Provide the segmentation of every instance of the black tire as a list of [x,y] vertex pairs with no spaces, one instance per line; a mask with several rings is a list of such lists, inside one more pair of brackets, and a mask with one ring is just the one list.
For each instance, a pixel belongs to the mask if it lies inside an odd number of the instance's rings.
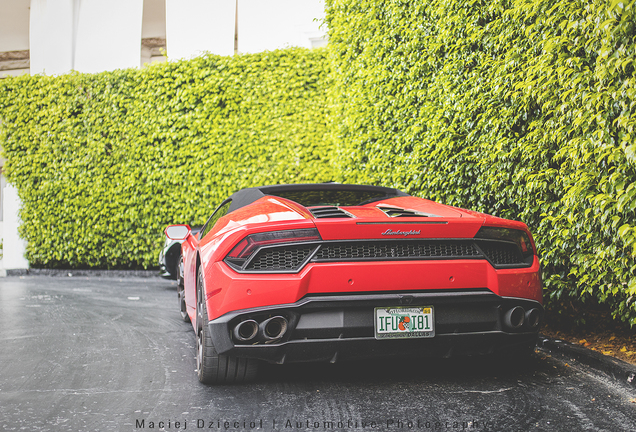
[[181,283],[182,285],[183,281],[183,257],[181,254],[181,250],[179,249],[177,253],[179,253],[178,254],[174,262],[174,267],[173,265],[172,273],[174,276],[174,278],[177,282],[177,284]]
[[164,257],[164,261],[165,269],[168,274],[170,279],[178,279],[178,272],[179,264],[181,257],[181,243],[175,241],[169,248],[166,252]]
[[191,322],[187,311],[185,299],[184,281],[183,276],[183,257],[180,257],[179,262],[177,266],[177,279],[176,277],[177,285],[177,290],[180,312],[183,322]]
[[236,358],[218,354],[215,349],[209,332],[207,308],[205,302],[200,299],[204,298],[201,294],[205,291],[203,287],[203,273],[200,267],[197,276],[197,371],[199,382],[206,384],[229,383],[252,381],[255,378],[258,370],[259,362],[254,359]]

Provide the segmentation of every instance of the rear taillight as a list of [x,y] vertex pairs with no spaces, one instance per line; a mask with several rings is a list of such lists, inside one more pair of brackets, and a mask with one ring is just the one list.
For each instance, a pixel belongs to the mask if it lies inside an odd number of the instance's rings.
[[503,242],[516,245],[523,260],[528,265],[532,263],[534,252],[533,246],[529,236],[525,231],[508,228],[486,227],[482,227],[475,236],[475,239],[479,239]]
[[242,264],[256,251],[262,247],[283,244],[287,244],[307,242],[320,241],[321,237],[317,229],[313,228],[309,229],[305,229],[289,230],[259,233],[249,235],[240,241],[229,253],[226,258],[237,264]]

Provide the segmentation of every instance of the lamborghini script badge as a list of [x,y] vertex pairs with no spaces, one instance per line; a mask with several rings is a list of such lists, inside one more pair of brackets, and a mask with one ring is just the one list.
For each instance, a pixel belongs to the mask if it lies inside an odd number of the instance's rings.
[[392,235],[404,236],[406,237],[412,235],[419,235],[421,231],[420,230],[400,231],[402,230],[392,231],[391,229],[387,229],[386,231],[381,234],[384,236],[394,236]]

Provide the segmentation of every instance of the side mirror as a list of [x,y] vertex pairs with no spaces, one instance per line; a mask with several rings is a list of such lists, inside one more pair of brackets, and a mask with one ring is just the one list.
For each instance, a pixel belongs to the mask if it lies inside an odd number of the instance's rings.
[[170,239],[179,241],[184,240],[190,235],[191,229],[189,225],[171,225],[165,228],[165,233],[166,237]]

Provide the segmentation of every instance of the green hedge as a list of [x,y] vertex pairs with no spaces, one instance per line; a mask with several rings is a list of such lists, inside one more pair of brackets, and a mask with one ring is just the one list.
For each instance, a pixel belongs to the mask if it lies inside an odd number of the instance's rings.
[[609,304],[617,318],[636,325],[636,242],[635,45],[635,1],[469,0],[326,0],[333,82],[331,97],[335,110],[332,135],[339,142],[338,159],[342,180],[389,185],[448,203],[525,221],[536,236],[542,259],[547,297],[551,304],[571,299]]
[[535,235],[542,259],[548,299],[551,305],[571,300],[606,303],[618,318],[636,325],[636,149],[634,133],[636,103],[634,1],[462,0],[326,0],[330,45],[327,51],[288,50],[233,57],[212,56],[132,70],[92,75],[72,74],[55,78],[28,76],[0,81],[0,144],[4,149],[8,179],[17,186],[23,202],[21,235],[28,241],[27,257],[34,267],[146,268],[155,266],[163,226],[172,222],[202,223],[219,200],[241,187],[266,183],[338,180],[398,187],[415,194],[527,222]]
[[162,243],[162,229],[169,223],[203,224],[220,200],[240,188],[268,183],[327,181],[335,176],[328,159],[332,151],[325,139],[327,124],[327,66],[325,50],[290,49],[235,57],[206,56],[189,61],[164,63],[139,70],[135,69],[96,74],[71,74],[58,77],[24,76],[0,81],[0,144],[5,152],[7,179],[17,187],[23,204],[21,234],[27,241],[27,257],[33,267],[155,268]]

